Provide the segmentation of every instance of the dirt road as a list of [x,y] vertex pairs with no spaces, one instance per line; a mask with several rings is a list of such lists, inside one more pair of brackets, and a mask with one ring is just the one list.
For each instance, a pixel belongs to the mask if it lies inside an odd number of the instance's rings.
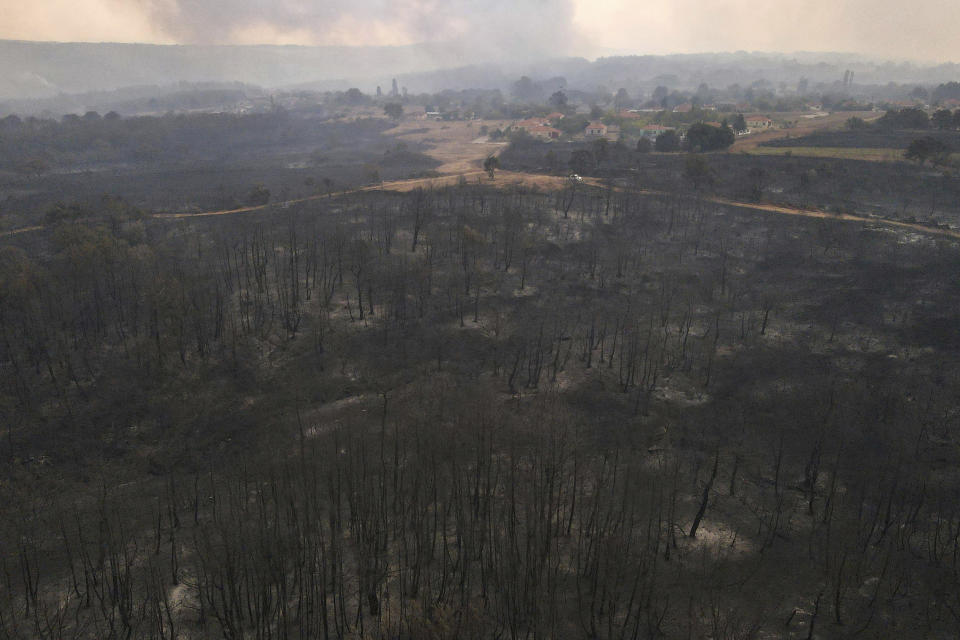
[[[308,197],[283,202],[218,211],[195,213],[158,213],[151,216],[156,219],[174,220],[179,219],[242,214],[274,208],[281,209],[294,204],[325,199],[355,193],[370,191],[392,191],[405,192],[420,188],[439,188],[458,184],[461,179],[499,188],[510,188],[520,186],[534,187],[548,191],[561,189],[570,184],[565,177],[517,172],[498,171],[492,181],[484,171],[472,171],[467,173],[430,178],[394,181],[347,191]],[[891,220],[850,214],[837,214],[818,209],[809,209],[762,203],[744,202],[709,196],[706,201],[754,211],[821,219],[856,222],[898,229],[905,229],[924,234],[960,239],[960,232],[953,230]],[[665,196],[670,194],[661,191],[618,188],[617,190],[648,196]],[[29,232],[43,230],[43,226],[32,226],[0,233],[1,238]],[[591,187],[604,188],[602,180],[584,177],[582,185]]]
[[[153,213],[152,218],[169,220],[250,213],[273,208],[281,209],[296,204],[367,191],[391,191],[406,192],[418,188],[439,188],[458,184],[462,180],[502,188],[521,186],[534,187],[545,190],[557,190],[568,186],[568,180],[561,176],[503,171],[497,171],[493,181],[479,167],[486,157],[498,154],[505,146],[500,143],[476,142],[480,126],[470,122],[444,122],[412,120],[401,124],[389,131],[399,138],[431,144],[430,154],[444,162],[439,168],[446,174],[438,177],[391,181],[351,190],[318,195],[276,203],[225,210],[195,213]],[[848,214],[836,214],[820,210],[761,203],[740,202],[714,197],[706,200],[719,204],[768,213],[866,223],[956,239],[960,239],[960,232],[952,230],[884,219]],[[803,123],[792,129],[766,132],[738,142],[737,144],[755,144],[787,135],[802,135],[825,127],[840,126],[848,117],[874,115],[865,113],[840,113]],[[0,233],[0,238],[41,230],[43,226],[31,226]],[[603,187],[603,182],[595,178],[583,178],[583,186]],[[639,195],[667,195],[666,193],[646,190],[628,190]],[[487,127],[494,128],[505,124],[501,122],[487,122]]]
[[[275,203],[215,211],[192,213],[155,213],[150,216],[157,219],[172,219],[191,218],[248,213],[273,208],[285,208],[295,204],[326,199],[356,193],[374,191],[384,191],[407,192],[419,188],[431,189],[457,185],[462,180],[473,183],[479,183],[500,188],[521,186],[536,187],[544,189],[560,189],[568,182],[566,178],[558,176],[502,171],[497,171],[492,181],[485,171],[474,170],[468,172],[435,177],[390,181],[349,190],[317,195]],[[30,227],[18,231],[38,230],[43,227]],[[584,181],[588,183],[593,182],[599,185],[599,180]]]
[[[272,207],[283,207],[299,203],[365,191],[391,191],[406,192],[418,188],[438,188],[458,184],[461,179],[499,188],[510,188],[520,186],[535,187],[545,190],[558,190],[566,187],[569,183],[566,177],[518,172],[498,171],[492,181],[484,171],[473,171],[468,173],[431,178],[395,181],[334,194],[315,196],[279,203],[214,212],[191,213],[153,214],[153,218],[170,219],[238,214],[262,210]],[[706,201],[749,210],[812,218],[865,223],[960,239],[959,231],[866,216],[828,212],[820,209],[792,207],[772,204],[737,201],[718,197],[707,197]],[[617,188],[617,190],[649,196],[666,196],[671,194],[660,191]],[[583,178],[583,186],[604,188],[603,182],[596,178]]]

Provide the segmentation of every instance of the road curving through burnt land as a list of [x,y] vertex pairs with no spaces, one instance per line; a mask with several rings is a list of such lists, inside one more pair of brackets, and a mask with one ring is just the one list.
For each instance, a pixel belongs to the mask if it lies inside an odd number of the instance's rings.
[[[426,178],[390,181],[349,190],[316,195],[279,202],[215,211],[154,213],[149,216],[155,219],[172,220],[242,214],[274,209],[282,209],[292,205],[370,191],[390,191],[405,192],[420,188],[438,188],[457,185],[463,181],[474,182],[497,188],[536,187],[546,190],[558,190],[571,186],[569,180],[562,176],[521,172],[498,171],[492,181],[484,170]],[[746,202],[707,196],[702,199],[707,202],[754,211],[828,220],[856,222],[898,229],[903,229],[925,234],[960,239],[960,231],[875,217],[843,213],[833,213],[820,209],[794,207],[770,203]],[[675,195],[668,192],[624,187],[613,187],[616,191],[636,194],[642,196],[662,196]],[[38,225],[1,232],[0,238],[41,230],[43,226]],[[579,185],[596,188],[608,188],[607,184],[597,178],[584,177]]]

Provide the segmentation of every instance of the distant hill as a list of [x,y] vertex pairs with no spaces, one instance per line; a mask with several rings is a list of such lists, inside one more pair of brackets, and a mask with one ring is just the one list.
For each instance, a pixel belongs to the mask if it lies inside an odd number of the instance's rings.
[[[615,56],[590,61],[584,58],[526,59],[519,53],[493,47],[478,47],[466,41],[386,47],[222,46],[31,42],[0,40],[0,111],[65,113],[103,107],[135,112],[142,110],[142,101],[157,98],[152,110],[179,109],[185,102],[196,107],[229,104],[231,92],[247,96],[280,89],[343,90],[354,86],[372,94],[378,84],[388,91],[394,78],[413,93],[436,92],[446,89],[502,89],[506,94],[521,75],[529,75],[547,95],[559,88],[586,91],[627,89],[631,95],[650,96],[659,85],[672,90],[693,90],[702,85],[718,88],[734,85],[766,91],[791,91],[803,80],[816,92],[843,94],[849,90],[840,82],[851,71],[858,88],[852,93],[868,101],[889,83],[935,85],[960,78],[960,66],[954,64],[924,65],[915,63],[881,61],[854,54],[834,53],[760,53],[756,52]],[[123,89],[125,95],[98,95]],[[166,96],[186,90],[190,95]]]
[[43,98],[59,94],[110,90],[129,86],[166,85],[178,82],[239,82],[267,87],[366,79],[382,82],[400,74],[426,71],[457,66],[475,61],[471,52],[461,50],[456,44],[429,44],[389,47],[218,46],[125,44],[109,43],[55,43],[0,40],[0,99]]

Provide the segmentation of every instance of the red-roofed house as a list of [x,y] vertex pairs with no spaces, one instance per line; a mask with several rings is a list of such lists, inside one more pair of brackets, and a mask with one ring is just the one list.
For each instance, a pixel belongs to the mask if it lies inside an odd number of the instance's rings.
[[561,131],[555,128],[547,126],[535,126],[525,128],[528,134],[541,139],[558,139],[562,133]]
[[602,137],[607,135],[608,130],[607,126],[600,122],[590,122],[585,129],[585,137]]
[[551,122],[563,119],[565,117],[563,113],[557,112],[553,112],[544,117]]
[[554,128],[549,126],[549,122],[544,118],[532,118],[514,123],[513,128],[525,130],[529,135],[542,139],[555,139],[559,138],[562,132]]
[[674,113],[687,113],[691,112],[693,108],[692,104],[688,103],[677,105],[673,110]]

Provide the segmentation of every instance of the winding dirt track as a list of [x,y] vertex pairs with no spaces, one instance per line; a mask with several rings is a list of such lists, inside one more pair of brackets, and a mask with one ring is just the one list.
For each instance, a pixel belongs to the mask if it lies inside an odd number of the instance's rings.
[[[356,189],[306,197],[277,203],[198,213],[155,213],[152,218],[170,220],[250,213],[274,208],[281,209],[296,204],[367,191],[390,191],[405,192],[420,188],[438,188],[457,184],[463,179],[501,188],[524,186],[553,190],[564,188],[568,183],[567,179],[559,176],[518,172],[499,171],[494,180],[490,180],[484,170],[430,178],[392,181]],[[878,218],[841,213],[832,213],[818,209],[809,209],[762,203],[741,202],[717,197],[708,197],[706,201],[753,211],[831,220],[857,222],[939,236],[960,239],[960,231]],[[41,230],[44,226],[29,226],[0,233],[0,238]],[[668,196],[668,192],[638,189],[616,188],[620,191],[650,196]],[[595,178],[583,178],[583,185],[604,188],[603,182]]]
[[[880,218],[841,213],[835,213],[813,208],[800,208],[781,205],[738,201],[717,197],[706,197],[704,201],[755,211],[821,219],[857,222],[893,228],[906,229],[921,233],[960,239],[960,232],[947,228],[941,228]],[[650,190],[630,189],[616,189],[642,195],[661,196],[672,195],[667,192]],[[590,179],[590,185],[601,186],[595,179]]]
[[20,228],[0,233],[0,238],[11,236],[19,234],[42,230],[45,227],[37,225],[37,226],[22,227]]

